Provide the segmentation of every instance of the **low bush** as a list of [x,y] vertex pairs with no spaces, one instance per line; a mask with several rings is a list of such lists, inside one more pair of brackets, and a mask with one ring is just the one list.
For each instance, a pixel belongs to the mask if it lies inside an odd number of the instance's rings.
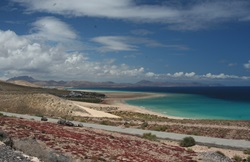
[[225,154],[224,153],[220,151],[216,151],[216,153],[221,154],[219,155],[225,156]]
[[234,161],[237,162],[242,162],[243,159],[239,156],[237,155],[236,154],[233,158]]
[[245,153],[243,154],[247,154],[250,155],[250,149],[242,151]]
[[187,137],[183,138],[184,139],[180,142],[180,146],[183,147],[190,147],[195,145],[196,143],[193,137]]
[[152,127],[149,129],[156,131],[166,131],[168,128],[168,126],[164,125],[157,125]]
[[250,156],[247,157],[247,162],[250,162]]
[[141,128],[144,129],[147,127],[148,127],[148,123],[147,122],[143,122],[141,125]]
[[147,139],[153,141],[155,141],[157,139],[156,135],[149,133],[144,133],[142,136],[142,138]]
[[107,120],[102,120],[102,122],[101,120],[99,124],[104,125],[116,126],[115,125],[115,123],[111,121]]
[[189,149],[188,147],[187,152],[193,153],[194,152],[190,147]]

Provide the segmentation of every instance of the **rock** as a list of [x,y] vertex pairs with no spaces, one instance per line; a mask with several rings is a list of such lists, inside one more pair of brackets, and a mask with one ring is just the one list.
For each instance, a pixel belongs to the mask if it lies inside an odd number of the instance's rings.
[[74,123],[70,122],[71,121],[66,121],[65,125],[68,126],[74,126]]
[[30,162],[32,161],[22,155],[22,153],[12,150],[10,147],[3,144],[1,145],[0,146],[0,161],[3,162]]
[[74,126],[74,123],[73,123],[69,121],[63,120],[65,119],[60,119],[57,123],[61,125],[70,126]]
[[224,155],[222,155],[216,152],[203,152],[198,154],[200,155],[198,156],[201,156],[203,161],[206,162],[219,162],[217,161],[222,162],[232,162],[232,160],[228,157]]
[[57,123],[63,125],[65,125],[66,121],[65,119],[59,119]]
[[41,118],[41,121],[48,121],[48,118],[44,116]]
[[1,141],[8,146],[13,147],[13,142],[11,138],[2,130],[0,128],[0,141]]
[[[29,138],[25,138],[27,139],[20,139],[14,140],[14,147],[19,150],[20,150],[26,154],[37,157],[38,158],[45,162],[73,162],[73,160],[69,157],[51,149],[48,147],[42,142],[40,142],[35,139]],[[22,162],[24,161],[20,160],[18,161],[22,161]],[[11,160],[10,162],[12,162]]]
[[83,127],[83,125],[84,124],[80,123],[79,122],[78,127]]

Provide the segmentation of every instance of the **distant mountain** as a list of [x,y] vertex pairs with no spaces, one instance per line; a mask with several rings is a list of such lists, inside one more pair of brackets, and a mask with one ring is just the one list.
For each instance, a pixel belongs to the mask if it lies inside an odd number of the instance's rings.
[[18,77],[10,78],[8,81],[22,80],[38,85],[48,87],[48,86],[53,87],[65,87],[84,88],[118,88],[137,87],[181,87],[200,86],[211,86],[209,85],[193,82],[194,83],[186,83],[166,82],[155,82],[147,80],[142,80],[138,82],[133,84],[131,83],[115,83],[111,81],[105,82],[100,82],[80,81],[60,81],[48,80],[50,81],[37,80],[31,77],[27,76],[22,76]]
[[190,83],[185,83],[169,82],[154,82],[146,80],[142,80],[138,82],[134,85],[136,85],[140,87],[172,87],[187,86],[187,87],[192,86],[209,86],[204,84],[192,82]]
[[63,81],[57,81],[51,80],[47,81],[37,80],[29,76],[17,76],[19,77],[14,77],[7,80],[7,82],[11,82],[14,83],[14,81],[24,81],[35,84],[35,85],[44,86],[53,86],[57,87],[60,86],[64,86],[69,82]]
[[137,84],[139,85],[144,84],[152,84],[154,82],[146,80],[142,80],[136,83]]
[[14,77],[7,80],[8,81],[13,81],[20,80],[29,82],[33,83],[31,82],[35,82],[38,81],[33,78],[29,76],[17,76],[19,77]]

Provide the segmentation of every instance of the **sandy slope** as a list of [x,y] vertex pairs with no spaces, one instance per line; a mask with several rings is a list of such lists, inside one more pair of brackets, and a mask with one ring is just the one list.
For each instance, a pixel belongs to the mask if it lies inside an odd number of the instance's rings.
[[71,101],[60,98],[52,95],[46,94],[19,94],[1,95],[0,93],[1,101],[0,111],[12,112],[28,114],[40,115],[53,116],[59,117],[70,116],[96,117],[98,117],[118,118],[117,116],[109,114],[104,112],[91,109],[84,105],[84,103]]
[[[88,112],[88,114],[79,112],[73,112],[73,114],[71,115],[76,116],[82,116],[95,117],[99,117],[114,118],[119,118],[118,116],[103,112],[104,111],[100,111],[92,109],[91,109],[85,106],[86,105],[82,102],[78,102],[74,101],[73,103],[77,106],[81,108],[87,112]],[[92,104],[87,104],[90,105]]]
[[13,81],[9,81],[9,83],[12,83],[18,85],[30,87],[42,87],[40,86],[26,81],[20,80],[15,80]]

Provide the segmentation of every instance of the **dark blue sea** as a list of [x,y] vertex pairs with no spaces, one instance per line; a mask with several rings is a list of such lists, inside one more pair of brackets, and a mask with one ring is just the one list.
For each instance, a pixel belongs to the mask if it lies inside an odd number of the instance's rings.
[[115,91],[144,92],[148,92],[161,93],[166,94],[166,97],[152,98],[148,99],[144,99],[130,100],[126,102],[129,104],[139,106],[152,111],[157,112],[168,115],[173,116],[188,118],[203,119],[217,119],[240,120],[250,120],[250,87],[163,87],[148,87],[140,88],[130,88],[108,89],[102,89],[98,88],[98,90],[109,91]]

